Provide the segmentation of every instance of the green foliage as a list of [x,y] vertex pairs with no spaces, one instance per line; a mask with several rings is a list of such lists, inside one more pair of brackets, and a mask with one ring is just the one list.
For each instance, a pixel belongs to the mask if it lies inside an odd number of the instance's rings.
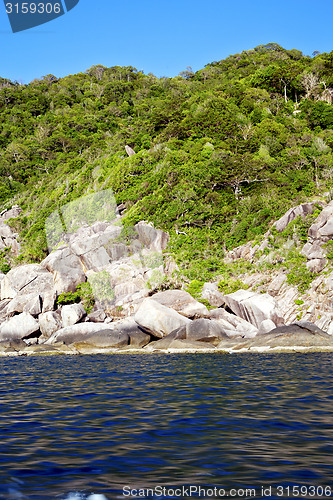
[[92,292],[92,288],[89,282],[85,282],[78,285],[76,288],[75,292],[69,292],[60,294],[57,299],[57,305],[63,305],[72,304],[81,302],[87,314],[90,313],[95,303],[95,298]]
[[192,295],[192,297],[198,300],[201,296],[204,284],[204,282],[197,280],[192,280],[186,289],[186,291]]
[[304,293],[310,286],[312,282],[315,277],[314,273],[312,273],[306,268],[305,264],[306,258],[298,252],[293,252],[289,257],[289,259],[286,264],[287,264],[289,271],[287,275],[287,283],[294,286],[298,288],[299,292]]
[[11,267],[7,262],[1,262],[0,265],[0,272],[4,273],[5,274],[6,274],[10,271]]
[[304,304],[304,301],[300,299],[295,299],[295,305],[300,305]]
[[108,303],[113,301],[115,297],[115,294],[111,284],[109,272],[108,274],[107,271],[101,271],[89,276],[89,283],[94,298],[100,302],[106,302]]
[[322,246],[325,248],[326,248],[326,258],[330,260],[333,260],[333,240],[331,240]]
[[240,289],[248,289],[249,287],[248,285],[241,282],[240,280],[236,279],[228,279],[222,278],[218,283],[218,287],[219,291],[225,295],[228,294],[235,292]]

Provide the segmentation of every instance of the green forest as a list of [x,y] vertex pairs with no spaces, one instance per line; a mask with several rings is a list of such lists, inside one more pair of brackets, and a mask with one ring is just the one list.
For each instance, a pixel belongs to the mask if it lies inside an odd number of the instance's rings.
[[[47,246],[44,228],[45,220],[57,208],[86,194],[111,188],[118,204],[126,206],[123,223],[130,226],[141,220],[152,221],[156,227],[169,231],[171,237],[168,250],[190,280],[210,280],[223,272],[223,257],[226,251],[249,240],[255,240],[265,233],[272,223],[291,207],[316,196],[331,196],[333,187],[333,53],[314,53],[308,57],[296,49],[286,50],[273,42],[208,64],[196,73],[189,67],[174,78],[146,75],[133,67],[107,67],[96,65],[84,72],[62,78],[47,75],[26,85],[0,78],[0,211],[18,203],[23,210],[22,216],[10,220],[10,225],[21,235],[23,253],[15,259],[6,250],[1,253],[2,263],[9,267],[24,262],[38,262],[47,254]],[[125,149],[126,144],[136,152],[130,158]]]

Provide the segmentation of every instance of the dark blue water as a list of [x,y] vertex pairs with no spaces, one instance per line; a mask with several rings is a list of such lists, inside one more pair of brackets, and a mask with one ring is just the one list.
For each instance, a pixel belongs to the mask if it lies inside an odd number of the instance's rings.
[[[251,354],[227,355],[214,353],[170,355],[162,354],[0,358],[0,499],[87,499],[91,500],[129,498],[136,493],[142,498],[188,498],[189,491],[178,490],[183,486],[192,486],[192,497],[198,497],[194,489],[201,487],[200,498],[222,498],[223,492],[212,491],[213,487],[224,488],[226,494],[235,498],[253,498],[253,493],[245,492],[245,488],[255,489],[255,498],[267,498],[271,486],[271,498],[293,498],[292,487],[303,487],[301,498],[324,498],[330,496],[328,488],[322,492],[320,486],[333,488],[333,355],[328,353],[298,354]],[[144,488],[154,490],[147,493]]]

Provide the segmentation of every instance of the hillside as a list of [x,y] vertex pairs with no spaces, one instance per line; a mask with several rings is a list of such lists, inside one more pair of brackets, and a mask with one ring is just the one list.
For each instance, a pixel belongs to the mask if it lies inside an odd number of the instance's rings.
[[[223,276],[228,279],[244,272],[244,261],[232,266],[223,260],[228,251],[251,240],[257,240],[291,207],[309,200],[329,201],[333,182],[333,52],[306,56],[296,50],[286,50],[276,44],[269,44],[211,63],[194,74],[190,68],[173,78],[158,78],[151,74],[145,75],[132,67],[105,67],[97,65],[82,73],[61,78],[48,75],[25,86],[0,78],[0,211],[18,204],[24,212],[10,221],[11,227],[18,233],[21,244],[21,255],[15,255],[8,246],[1,250],[0,266],[3,272],[21,262],[39,262],[47,255],[47,245],[44,228],[45,220],[57,208],[84,195],[111,188],[118,204],[124,209],[123,224],[132,226],[143,219],[170,233],[169,248],[187,279],[206,281]],[[129,157],[125,149],[128,144],[136,153]]]

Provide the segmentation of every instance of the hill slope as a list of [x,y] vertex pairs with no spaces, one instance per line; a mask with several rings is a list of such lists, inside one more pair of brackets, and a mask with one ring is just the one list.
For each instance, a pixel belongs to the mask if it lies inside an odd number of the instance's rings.
[[[21,238],[23,253],[17,258],[7,249],[2,250],[0,264],[3,270],[22,261],[35,262],[46,256],[47,246],[44,230],[45,220],[56,208],[85,194],[109,188],[113,190],[117,203],[126,207],[124,223],[130,225],[146,220],[169,232],[171,237],[169,247],[188,279],[208,280],[229,272],[223,259],[227,251],[265,233],[273,220],[278,218],[290,207],[331,190],[333,177],[333,52],[308,57],[296,50],[287,51],[276,44],[268,44],[208,65],[195,74],[189,69],[176,78],[158,78],[151,74],[145,75],[133,68],[95,66],[83,73],[59,79],[50,74],[25,86],[0,78],[0,206],[4,209],[18,203],[24,212],[10,222]],[[124,149],[127,144],[137,153],[129,157]]]

